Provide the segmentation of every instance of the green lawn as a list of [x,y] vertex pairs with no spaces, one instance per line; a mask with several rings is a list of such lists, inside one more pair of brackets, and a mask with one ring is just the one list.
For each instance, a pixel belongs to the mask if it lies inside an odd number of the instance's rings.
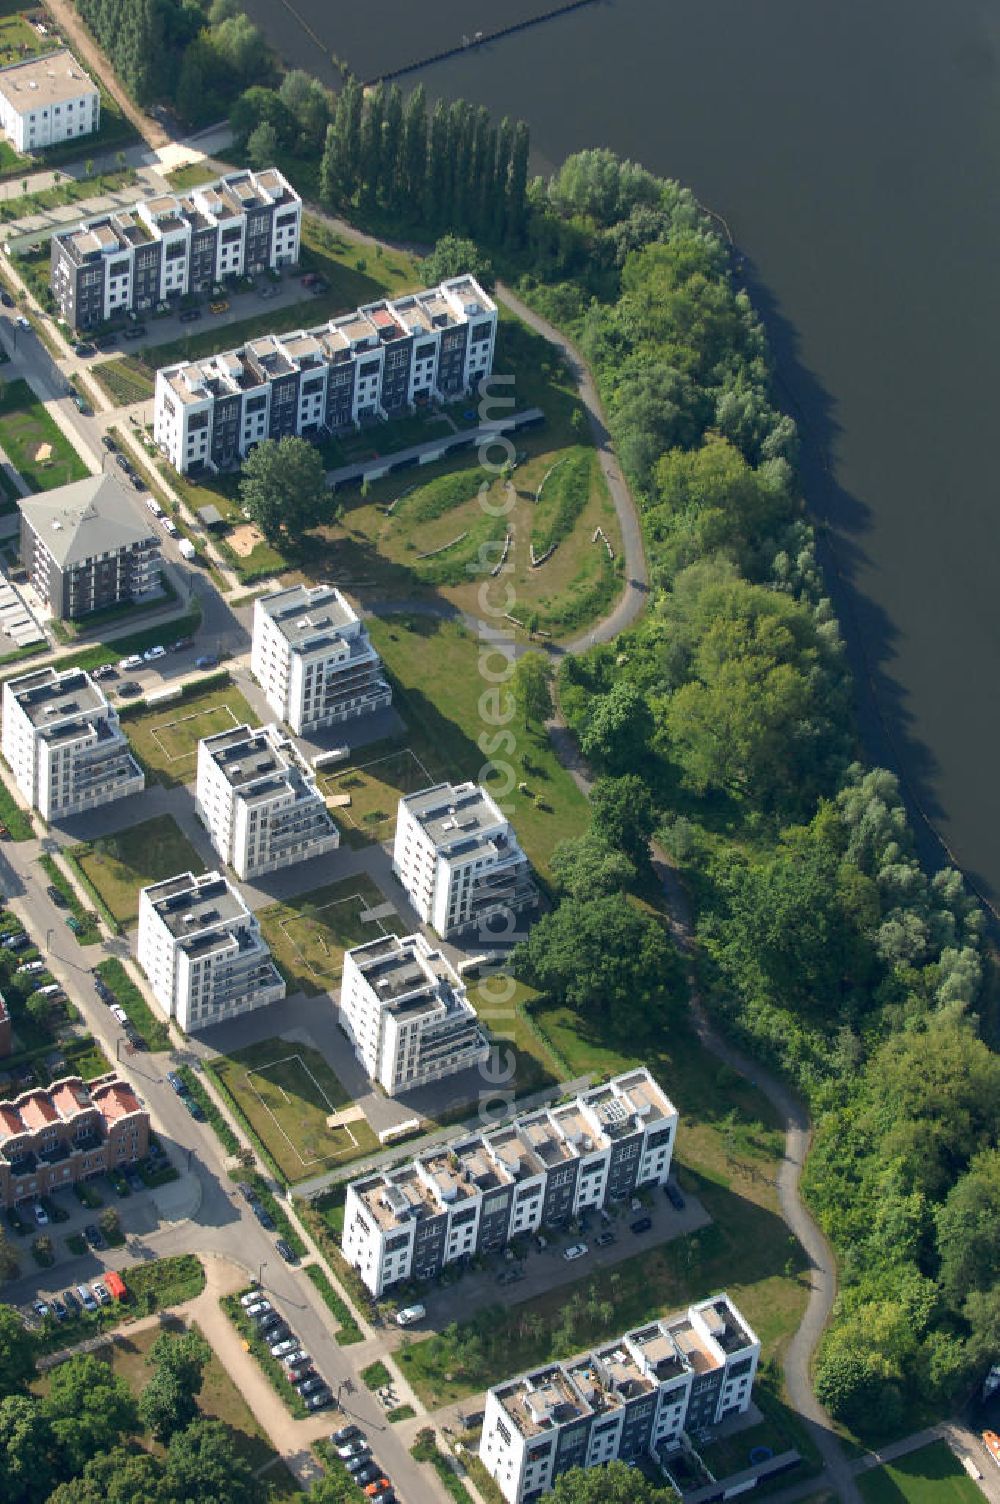
[[121,406],[152,398],[154,391],[154,382],[146,365],[136,358],[127,355],[118,358],[105,360],[90,367],[91,374],[115,405]]
[[[481,698],[496,688],[495,679],[505,673],[504,658],[497,651],[481,658],[478,640],[461,624],[424,617],[395,616],[367,621],[371,637],[393,681],[394,705],[408,728],[405,741],[434,779],[478,779],[485,760],[477,738],[497,737],[497,724],[483,717],[484,702],[488,715],[507,713],[503,699],[495,707]],[[517,717],[507,726],[515,748],[508,758],[502,742],[497,756],[502,782],[486,776],[484,785],[498,794],[534,867],[547,879],[552,851],[559,841],[582,833],[590,822],[587,801],[557,760],[546,735],[527,729]]]
[[333,816],[352,846],[391,841],[394,835],[398,802],[402,795],[415,792],[432,784],[435,780],[417,754],[405,742],[381,741],[358,749],[355,762],[320,772],[317,785],[328,798],[349,797],[350,805],[333,808]]
[[387,901],[378,886],[363,873],[271,905],[258,912],[260,924],[273,956],[288,981],[290,990],[314,995],[325,992],[338,984],[345,950],[389,932],[399,923],[394,915],[380,921],[362,921],[361,914],[366,910],[379,907]]
[[893,1463],[858,1476],[858,1486],[866,1504],[977,1504],[983,1497],[976,1484],[965,1472],[945,1442],[939,1441]]
[[[44,491],[86,478],[90,472],[24,380],[19,379],[4,385],[0,391],[0,443],[12,463],[34,492]],[[51,457],[37,457],[43,446],[49,446]]]
[[506,1050],[512,1051],[514,1075],[508,1086],[519,1097],[532,1094],[552,1086],[562,1078],[560,1063],[532,1023],[529,1008],[536,996],[531,988],[502,974],[493,980],[485,980],[470,987],[469,998],[501,1051],[500,1060],[506,1064]]
[[342,1127],[328,1128],[327,1118],[350,1101],[336,1074],[317,1049],[273,1037],[232,1054],[213,1058],[212,1069],[282,1173],[291,1184],[378,1149],[378,1141],[363,1117]]
[[193,693],[181,700],[142,710],[124,717],[123,724],[134,751],[150,774],[167,786],[189,782],[195,778],[198,740],[243,723],[257,725],[257,719],[244,697],[233,684],[225,684],[201,693]]
[[116,1000],[126,1013],[132,1026],[142,1035],[151,1051],[156,1052],[171,1048],[170,1034],[165,1020],[151,1009],[139,987],[134,983],[118,958],[110,958],[101,962],[96,970],[113,992]]
[[170,815],[161,815],[98,840],[73,847],[70,853],[99,894],[116,920],[121,924],[133,923],[138,917],[139,891],[142,887],[187,871],[200,873],[206,870],[197,853]]

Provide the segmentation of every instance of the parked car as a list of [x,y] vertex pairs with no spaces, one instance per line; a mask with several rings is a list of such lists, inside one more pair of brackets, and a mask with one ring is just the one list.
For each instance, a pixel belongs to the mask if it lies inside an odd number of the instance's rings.
[[303,1349],[299,1347],[283,1356],[282,1362],[287,1374],[295,1374],[300,1373],[311,1365],[311,1356]]
[[14,299],[8,291],[4,290],[0,290],[0,303],[1,305],[9,308],[15,306]]
[[341,1446],[356,1440],[365,1441],[364,1432],[355,1424],[350,1424],[331,1434],[329,1439],[332,1445]]
[[147,334],[146,326],[142,324],[134,324],[125,330],[124,334],[124,338],[128,340],[133,340],[141,338]]
[[574,1261],[587,1255],[589,1251],[587,1244],[581,1242],[569,1246],[563,1250],[563,1258],[567,1261]]
[[74,393],[72,397],[74,404],[80,413],[85,416],[91,416],[91,409],[82,396],[78,393]]
[[69,902],[62,891],[55,884],[49,883],[46,890],[50,899],[57,907],[66,908],[69,906]]
[[316,1376],[314,1368],[310,1364],[300,1367],[295,1370],[289,1370],[286,1365],[286,1377],[292,1386],[296,1387],[306,1379]]
[[130,473],[132,469],[132,465],[126,456],[120,452],[116,452],[114,458],[117,465],[124,471]]
[[143,654],[143,659],[147,662],[154,662],[166,655],[166,649],[163,645],[157,644],[146,649]]
[[30,331],[31,327],[30,321],[24,315],[19,315],[15,321],[18,328],[25,331]]
[[118,669],[112,664],[104,664],[91,671],[92,678],[99,680],[107,680],[116,678],[118,675]]
[[98,1308],[98,1303],[90,1289],[85,1285],[81,1284],[76,1287],[76,1294],[80,1303],[87,1312],[95,1312]]
[[131,680],[127,680],[122,682],[118,687],[118,694],[123,697],[130,698],[138,696],[142,694],[142,687],[137,681]]
[[80,342],[75,348],[75,353],[82,358],[89,358],[93,356],[97,353],[96,346],[89,342]]
[[270,1349],[271,1355],[277,1358],[281,1358],[297,1349],[297,1340],[293,1335],[271,1344]]
[[101,442],[104,448],[112,453],[117,451],[117,447],[114,439],[108,434],[101,435]]
[[182,1099],[190,1115],[197,1121],[205,1121],[205,1113],[199,1102],[193,1097],[189,1095],[185,1095]]
[[258,1199],[256,1190],[253,1186],[246,1182],[238,1182],[237,1189],[244,1197],[248,1203],[252,1203]]
[[129,1188],[132,1192],[139,1192],[145,1188],[145,1184],[139,1172],[131,1166],[123,1170],[124,1177]]
[[407,1326],[420,1321],[426,1316],[426,1307],[422,1304],[414,1304],[403,1308],[396,1313],[396,1323],[401,1326]]
[[368,1498],[373,1498],[382,1494],[391,1487],[389,1479],[381,1474],[378,1478],[373,1480],[364,1487],[364,1492]]
[[366,1447],[363,1452],[347,1460],[345,1466],[356,1482],[362,1485],[380,1476],[380,1470],[377,1464],[373,1463],[371,1451]]
[[221,315],[229,311],[230,307],[228,300],[221,299],[209,304],[210,313],[217,316]]
[[5,948],[12,950],[20,950],[26,947],[29,943],[29,937],[22,931],[16,931],[5,937],[2,943]]
[[288,1243],[283,1239],[278,1239],[275,1246],[281,1257],[289,1264],[294,1264],[298,1262],[298,1256]]
[[216,667],[219,662],[218,656],[214,654],[206,654],[195,659],[195,667],[199,669],[208,669]]
[[257,1305],[264,1299],[261,1289],[258,1286],[243,1294],[240,1298],[240,1303],[244,1309],[248,1309],[252,1306]]
[[97,349],[102,351],[117,346],[117,336],[113,333],[108,333],[94,340],[94,344]]
[[141,668],[143,664],[143,659],[141,654],[131,654],[119,661],[118,668],[125,672]]
[[80,1302],[75,1293],[68,1288],[64,1293],[63,1300],[66,1311],[69,1316],[75,1316],[79,1314],[80,1308]]
[[283,1323],[283,1318],[273,1308],[255,1318],[258,1327],[262,1332],[268,1330]]
[[97,1224],[87,1224],[83,1230],[86,1239],[94,1249],[100,1250],[106,1247],[106,1239]]
[[59,1323],[67,1319],[68,1312],[65,1303],[57,1297],[52,1297],[50,1304],[52,1314]]
[[178,1095],[185,1095],[188,1089],[183,1080],[174,1072],[168,1070],[166,1073],[166,1079],[168,1083]]
[[34,974],[45,970],[45,964],[40,960],[33,960],[24,963],[16,968],[16,974]]
[[179,536],[179,530],[175,522],[171,518],[167,517],[162,519],[162,525],[164,530],[168,536],[173,537]]
[[318,1411],[330,1407],[333,1402],[333,1396],[329,1387],[324,1384],[322,1388],[313,1392],[306,1397],[307,1408],[312,1411]]
[[102,1283],[96,1282],[91,1287],[94,1295],[99,1304],[103,1306],[109,1304],[112,1298],[106,1286]]
[[664,1187],[664,1191],[673,1208],[679,1211],[684,1209],[686,1204],[685,1199],[679,1188],[675,1183],[668,1181]]
[[179,316],[179,322],[186,323],[200,320],[202,314],[200,308],[191,308],[181,312]]
[[164,514],[162,508],[157,500],[153,497],[149,497],[146,502],[147,509],[151,512],[154,517],[158,519],[162,518]]
[[39,984],[32,988],[32,993],[46,997],[53,998],[62,993],[62,989],[60,984],[53,982]]
[[273,1307],[267,1299],[260,1297],[258,1291],[258,1296],[246,1307],[247,1315],[253,1319],[258,1319],[264,1317],[273,1311]]
[[41,1300],[35,1300],[32,1305],[32,1309],[35,1315],[41,1320],[50,1315],[50,1308],[48,1304]]
[[600,1247],[608,1246],[616,1242],[615,1233],[605,1230],[596,1236],[594,1240],[595,1246]]
[[128,477],[134,489],[141,491],[145,488],[145,483],[140,475],[133,471],[129,473]]
[[370,1449],[362,1438],[355,1437],[337,1446],[337,1454],[340,1459],[346,1462],[353,1458],[361,1455],[366,1452],[370,1453]]
[[630,1224],[630,1229],[632,1233],[637,1235],[642,1234],[648,1231],[653,1227],[652,1218],[648,1216],[644,1216],[637,1219]]
[[124,1026],[128,1020],[128,1015],[118,1002],[110,1005],[110,1011],[112,1015],[118,1022]]
[[270,1214],[264,1206],[258,1202],[253,1202],[252,1208],[261,1226],[266,1230],[274,1230],[275,1224],[273,1219]]

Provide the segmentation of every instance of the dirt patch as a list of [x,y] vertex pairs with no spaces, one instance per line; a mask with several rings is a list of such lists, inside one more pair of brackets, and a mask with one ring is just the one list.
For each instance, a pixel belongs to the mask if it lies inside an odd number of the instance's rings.
[[242,558],[248,557],[257,545],[265,541],[260,529],[252,524],[243,524],[236,527],[230,532],[227,541],[235,554]]

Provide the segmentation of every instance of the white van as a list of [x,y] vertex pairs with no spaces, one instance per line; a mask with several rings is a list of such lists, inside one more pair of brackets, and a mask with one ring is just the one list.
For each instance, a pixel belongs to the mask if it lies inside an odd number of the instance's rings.
[[422,1304],[415,1304],[399,1310],[396,1315],[396,1322],[401,1326],[406,1326],[417,1323],[426,1316],[426,1307]]
[[50,997],[62,991],[61,985],[57,983],[46,984],[34,989],[35,994],[42,996]]

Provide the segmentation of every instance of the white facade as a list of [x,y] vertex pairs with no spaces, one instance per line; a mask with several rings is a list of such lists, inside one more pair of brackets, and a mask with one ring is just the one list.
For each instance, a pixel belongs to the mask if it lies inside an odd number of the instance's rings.
[[685,1431],[704,1432],[727,1417],[747,1411],[760,1354],[760,1341],[727,1295],[720,1294],[691,1306],[688,1310],[627,1333],[606,1346],[515,1378],[488,1391],[480,1447],[480,1457],[509,1504],[521,1504],[551,1491],[559,1474],[575,1467],[589,1468],[620,1459],[634,1464],[652,1456],[670,1466],[670,1455],[682,1448]]
[[198,741],[196,807],[218,853],[242,881],[331,852],[339,846],[339,834],[313,776],[288,737],[275,724],[255,730],[243,725]]
[[392,1096],[412,1090],[487,1060],[491,1047],[457,973],[440,951],[433,949],[421,933],[401,938],[391,934],[345,952],[340,1003],[341,1022],[367,1074]]
[[136,956],[165,1015],[175,1018],[184,1032],[193,1032],[283,998],[287,989],[260,931],[258,921],[236,889],[217,871],[196,877],[189,872],[141,889]]
[[27,153],[96,132],[100,124],[100,94],[96,86],[73,56],[64,48],[0,69],[0,127],[18,152]]
[[493,371],[497,322],[496,305],[471,276],[463,276],[400,299],[370,304],[311,329],[261,337],[210,358],[161,368],[155,382],[154,436],[162,452],[180,473],[234,465],[264,438],[345,430],[371,419],[390,419],[433,401],[455,401]]
[[392,693],[383,676],[381,662],[359,618],[342,594],[331,585],[295,586],[255,600],[250,667],[274,713],[298,735],[306,735],[389,707]]
[[581,1213],[628,1200],[638,1187],[667,1184],[679,1115],[646,1068],[636,1068],[584,1093],[567,1103],[520,1116],[500,1128],[454,1140],[394,1170],[375,1173],[350,1183],[346,1196],[342,1251],[374,1296],[402,1280],[435,1278],[446,1264],[500,1248],[543,1227],[564,1227]]
[[22,794],[47,821],[73,816],[144,789],[144,774],[132,754],[115,712],[96,683],[83,670],[45,668],[4,683],[2,750]]
[[493,920],[506,918],[512,931],[511,917],[535,903],[537,896],[527,859],[511,826],[491,796],[481,787],[470,782],[457,785],[444,783],[399,799],[392,866],[421,919],[444,938],[476,925],[482,928],[483,938],[489,938]]

